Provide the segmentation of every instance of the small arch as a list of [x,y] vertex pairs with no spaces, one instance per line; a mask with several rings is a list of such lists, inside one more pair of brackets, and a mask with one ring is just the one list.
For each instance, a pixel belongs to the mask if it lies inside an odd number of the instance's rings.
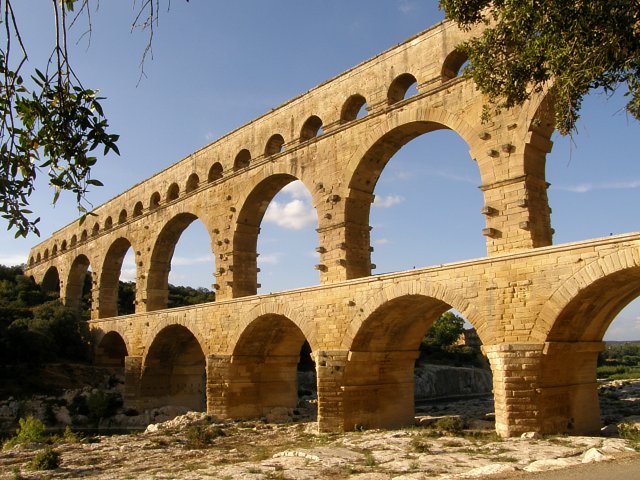
[[413,75],[408,73],[403,74],[398,76],[391,84],[388,91],[388,104],[392,105],[407,98],[407,94],[413,85],[417,85],[417,80]]
[[189,193],[197,189],[199,185],[199,178],[197,174],[196,173],[192,173],[188,178],[186,183],[185,192]]
[[47,249],[45,249],[44,254],[44,260],[47,260],[49,257],[49,250]]
[[166,197],[166,201],[169,202],[176,200],[179,196],[179,187],[177,183],[172,183],[169,187],[167,191]]
[[208,182],[212,182],[221,179],[223,176],[223,169],[222,165],[218,162],[215,162],[211,167],[208,174]]
[[194,334],[182,325],[171,325],[162,329],[156,336],[150,346],[144,362],[143,372],[140,385],[141,396],[156,407],[166,405],[182,406],[195,411],[206,411],[206,380],[205,357],[202,348]]
[[154,210],[158,208],[160,204],[160,194],[157,192],[155,192],[151,195],[149,205],[150,210]]
[[60,288],[60,280],[58,271],[55,266],[51,266],[46,272],[41,283],[41,287],[43,291],[49,294],[54,294],[55,296],[59,296]]
[[456,49],[447,56],[442,66],[441,75],[442,82],[449,81],[461,75],[463,68],[468,62],[468,58],[467,54],[460,50]]
[[93,227],[92,230],[92,236],[96,236],[99,233],[100,229],[99,223],[96,222]]
[[85,291],[85,278],[87,274],[91,276],[89,270],[90,266],[90,262],[87,256],[80,254],[74,260],[68,273],[68,274],[65,286],[64,301],[65,305],[73,309],[80,310],[82,305],[82,298]]
[[112,228],[113,224],[113,220],[111,216],[108,216],[105,221],[104,228],[104,230],[108,230]]
[[88,233],[86,229],[84,230],[83,230],[81,234],[80,241],[82,242],[86,241],[88,237]]
[[345,123],[356,119],[366,115],[367,114],[366,107],[367,103],[365,97],[359,94],[354,94],[349,97],[345,102],[342,108],[341,115],[341,123]]
[[63,240],[61,244],[61,251],[66,251],[67,249],[67,241],[65,240]]
[[120,237],[113,242],[105,254],[103,264],[100,270],[98,296],[98,318],[102,318],[113,317],[123,313],[118,310],[119,297],[118,299],[119,285],[119,280],[122,269],[124,259],[131,246],[130,241],[124,237]]
[[36,261],[39,262],[42,260],[41,254],[42,253],[38,252],[36,257]]
[[31,256],[29,261],[29,265],[32,266],[35,264],[35,260],[33,256]]
[[127,220],[128,214],[126,210],[127,209],[122,209],[119,215],[118,219],[118,223],[120,224],[124,224]]
[[236,171],[249,166],[250,165],[251,155],[248,149],[242,149],[237,155],[234,161],[234,170]]
[[133,215],[134,218],[142,215],[144,207],[141,201],[139,201],[135,204],[134,208]]
[[52,256],[58,255],[57,254],[58,250],[58,246],[56,245],[54,245],[52,249]]
[[74,234],[71,238],[70,242],[70,246],[72,247],[76,246],[77,242],[77,235]]
[[300,137],[300,141],[306,141],[311,139],[317,137],[323,133],[322,129],[323,123],[321,119],[317,116],[313,115],[306,120],[301,130]]
[[267,156],[271,156],[280,153],[284,151],[284,144],[285,142],[283,137],[279,134],[273,134],[266,143],[264,155]]
[[101,366],[124,367],[125,358],[128,354],[126,344],[121,335],[118,332],[112,331],[104,335],[96,347],[94,358],[94,364]]

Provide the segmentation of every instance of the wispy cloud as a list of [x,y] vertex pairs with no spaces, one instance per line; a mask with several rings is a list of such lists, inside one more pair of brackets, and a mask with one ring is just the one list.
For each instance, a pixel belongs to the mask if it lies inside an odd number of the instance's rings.
[[121,272],[120,279],[121,281],[128,282],[132,282],[136,280],[136,271],[135,267],[133,268],[123,268]]
[[258,257],[257,262],[258,264],[271,265],[275,265],[279,263],[279,258],[280,260],[281,254],[279,253],[274,253],[270,254],[262,254]]
[[398,4],[398,8],[402,14],[408,14],[412,12],[416,7],[416,6],[415,2],[408,0],[399,0]]
[[391,241],[389,239],[385,238],[376,239],[374,243],[377,245],[386,245],[391,243]]
[[373,205],[380,208],[390,208],[403,202],[404,198],[398,195],[390,195],[386,196],[376,196]]
[[448,180],[476,185],[478,184],[478,180],[475,180],[471,177],[454,174],[446,171],[440,170],[435,171],[429,171],[428,175],[446,179]]
[[199,264],[209,263],[209,262],[213,263],[214,259],[213,255],[205,255],[207,256],[193,257],[173,257],[171,261],[172,266],[187,266]]
[[7,266],[11,266],[23,264],[27,263],[28,254],[12,254],[0,255],[0,264]]
[[311,195],[301,181],[295,181],[283,188],[279,195],[284,196],[285,200],[273,200],[269,205],[265,213],[264,220],[269,223],[272,223],[286,229],[300,230],[308,226],[317,224],[317,215],[311,203]]
[[594,190],[614,190],[633,189],[640,188],[640,180],[631,180],[629,181],[594,183],[585,183],[574,185],[562,185],[555,187],[557,190],[570,192],[573,193],[587,193]]

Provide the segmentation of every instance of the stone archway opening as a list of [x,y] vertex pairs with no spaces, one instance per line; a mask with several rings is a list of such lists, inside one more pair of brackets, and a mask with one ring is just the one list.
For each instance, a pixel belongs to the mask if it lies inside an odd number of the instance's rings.
[[206,381],[205,358],[202,348],[196,338],[187,328],[180,325],[171,325],[161,330],[153,341],[144,360],[140,385],[141,406],[145,408],[155,408],[169,405],[187,408],[192,411],[206,411]]
[[266,417],[268,421],[279,422],[291,421],[301,414],[299,409],[306,410],[305,414],[315,417],[316,411],[316,388],[315,366],[311,354],[311,349],[303,333],[297,325],[283,315],[267,314],[256,319],[245,329],[235,346],[231,360],[227,397],[227,415],[232,418],[259,418]]
[[375,273],[405,270],[471,258],[486,256],[486,243],[482,234],[486,219],[481,214],[484,201],[479,170],[470,157],[467,143],[455,132],[441,124],[430,122],[412,122],[392,130],[378,140],[363,157],[353,175],[350,183],[351,191],[345,210],[348,233],[347,265],[349,279]]
[[128,354],[125,342],[121,335],[118,332],[112,331],[105,334],[100,340],[95,349],[94,358],[94,364],[100,366],[117,368],[121,374],[124,373],[124,368],[125,358]]
[[146,303],[146,310],[151,311],[213,301],[215,296],[211,288],[215,280],[215,259],[212,253],[212,239],[206,228],[196,215],[189,213],[181,213],[172,218],[160,232],[153,249],[147,282]]
[[41,283],[41,288],[51,299],[60,298],[60,279],[58,270],[55,266],[51,266],[46,272]]
[[98,314],[99,318],[106,318],[121,315],[131,314],[135,312],[135,257],[128,239],[122,237],[113,242],[106,254],[100,278],[99,301]]
[[599,432],[603,426],[598,395],[597,367],[599,354],[607,347],[603,341],[608,331],[621,313],[625,312],[619,321],[625,323],[621,330],[628,340],[639,340],[628,336],[632,332],[640,333],[636,323],[640,309],[637,299],[640,295],[640,267],[631,267],[605,276],[583,288],[557,313],[541,352],[539,386],[540,390],[541,432],[561,432],[573,434],[590,434]]
[[307,189],[296,177],[286,174],[277,174],[269,177],[256,186],[246,200],[238,216],[236,230],[234,236],[234,269],[233,292],[234,297],[253,295],[259,292],[272,292],[317,283],[318,276],[313,267],[316,260],[314,249],[317,245],[317,235],[314,230],[317,226],[317,214],[311,202],[311,196]]
[[80,254],[74,260],[69,271],[68,277],[65,288],[64,301],[65,305],[79,312],[82,318],[87,319],[91,318],[91,314],[93,306],[92,291],[93,293],[93,274],[89,260],[84,254]]
[[[415,424],[417,398],[415,376],[422,373],[415,368],[419,363],[421,345],[426,334],[440,316],[452,307],[440,300],[422,295],[413,294],[399,297],[389,301],[377,308],[361,325],[352,343],[343,376],[344,430],[352,430],[358,428],[397,428]],[[434,382],[438,381],[437,374]]]

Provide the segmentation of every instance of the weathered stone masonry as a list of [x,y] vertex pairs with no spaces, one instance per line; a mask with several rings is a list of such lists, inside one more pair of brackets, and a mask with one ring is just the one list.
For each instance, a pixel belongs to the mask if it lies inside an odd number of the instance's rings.
[[[526,431],[583,433],[599,426],[594,366],[605,330],[618,312],[640,293],[640,233],[553,246],[544,167],[552,130],[545,97],[536,98],[523,108],[502,112],[487,123],[481,123],[483,99],[471,82],[456,75],[465,58],[454,48],[469,35],[446,21],[315,88],[207,146],[97,208],[89,225],[70,224],[31,250],[27,272],[47,288],[59,288],[66,305],[78,305],[86,269],[93,269],[92,329],[96,339],[96,357],[100,362],[125,364],[126,404],[141,408],[167,403],[180,404],[224,417],[245,418],[261,416],[276,407],[293,407],[296,402],[296,366],[302,344],[308,340],[316,365],[318,393],[318,426],[321,431],[344,431],[358,426],[393,427],[413,422],[413,365],[421,338],[440,313],[455,307],[476,327],[493,370],[497,432],[510,436]],[[413,138],[444,127],[456,131],[465,141],[481,175],[484,205],[470,206],[486,217],[487,258],[372,277],[369,216],[376,180],[392,156]],[[257,297],[257,248],[260,223],[269,202],[282,187],[295,180],[302,181],[311,194],[318,218],[319,286]],[[215,256],[216,303],[166,310],[167,284],[173,250],[183,230],[197,218],[207,229]],[[117,287],[123,259],[129,248],[134,249],[137,268],[135,315],[117,316]],[[408,88],[416,82],[418,94],[405,99]],[[356,118],[363,104],[368,114]]]

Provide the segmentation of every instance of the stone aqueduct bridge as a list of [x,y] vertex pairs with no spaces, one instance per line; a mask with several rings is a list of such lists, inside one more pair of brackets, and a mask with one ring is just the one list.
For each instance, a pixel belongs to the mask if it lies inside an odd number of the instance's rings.
[[[305,339],[310,344],[317,372],[319,430],[344,431],[356,426],[389,427],[413,423],[413,368],[421,338],[440,313],[455,307],[476,327],[493,370],[497,432],[506,436],[526,431],[582,433],[600,427],[594,367],[604,333],[614,316],[640,292],[640,233],[553,246],[545,174],[545,155],[550,149],[551,129],[544,96],[521,109],[504,111],[485,124],[481,120],[483,99],[471,82],[456,76],[465,58],[454,48],[468,35],[446,21],[292,100],[200,150],[97,208],[87,224],[71,223],[31,250],[27,272],[47,288],[58,289],[65,304],[77,306],[88,267],[93,271],[92,327],[98,360],[125,364],[126,403],[139,409],[169,403],[201,408],[221,417],[242,418],[261,416],[273,407],[291,407],[296,405],[296,367]],[[437,129],[452,129],[466,141],[481,176],[484,205],[470,205],[486,218],[487,258],[372,277],[369,217],[375,184],[389,159],[410,140]],[[257,297],[256,245],[262,218],[273,196],[292,180],[302,180],[311,194],[318,218],[319,286]],[[166,310],[168,275],[174,248],[183,230],[197,218],[207,227],[216,261],[216,302]],[[136,259],[136,314],[117,317],[117,286],[123,258],[130,247]],[[417,94],[406,98],[410,85],[417,84]],[[356,114],[366,104],[366,116]]]

